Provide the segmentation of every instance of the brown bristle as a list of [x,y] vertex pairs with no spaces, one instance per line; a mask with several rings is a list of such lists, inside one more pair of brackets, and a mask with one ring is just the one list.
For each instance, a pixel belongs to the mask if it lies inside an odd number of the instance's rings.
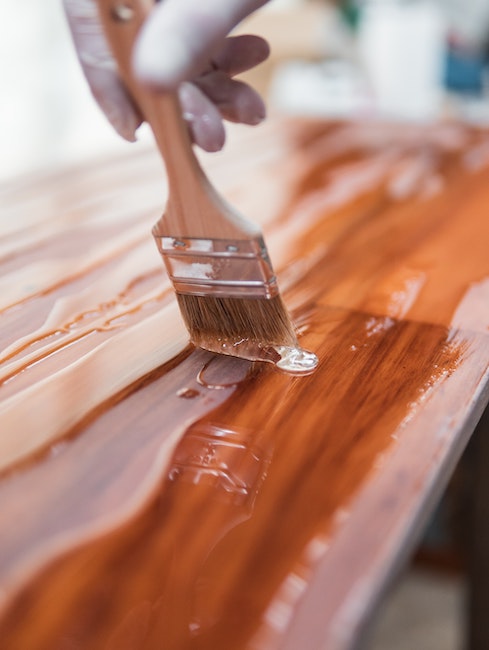
[[262,345],[296,346],[296,337],[288,313],[279,294],[272,299],[260,298],[227,298],[208,296],[196,296],[176,293],[181,312],[192,339],[196,344],[205,346],[202,342],[217,340],[227,340],[238,341],[243,339],[252,341]]

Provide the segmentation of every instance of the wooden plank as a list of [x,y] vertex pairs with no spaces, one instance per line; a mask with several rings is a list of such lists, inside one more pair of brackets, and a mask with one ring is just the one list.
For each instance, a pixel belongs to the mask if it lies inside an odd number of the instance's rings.
[[218,357],[190,348],[148,229],[161,210],[162,176],[154,154],[146,153],[68,174],[4,189],[4,204],[22,220],[0,239],[1,300],[0,433],[0,637],[5,648],[149,648],[254,648],[348,648],[362,638],[364,627],[386,584],[414,540],[488,400],[489,338],[489,220],[489,134],[457,124],[428,128],[291,121],[275,123],[236,140],[236,148],[209,160],[209,170],[232,201],[263,224],[287,303],[298,326],[302,346],[319,354],[319,370],[307,377],[292,377],[265,365]]

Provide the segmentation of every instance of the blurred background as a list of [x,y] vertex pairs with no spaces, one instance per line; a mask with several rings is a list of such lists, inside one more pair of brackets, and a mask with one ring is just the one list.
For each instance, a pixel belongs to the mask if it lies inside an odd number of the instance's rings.
[[[272,44],[272,59],[250,75],[252,81],[266,96],[271,111],[339,117],[385,117],[402,120],[429,120],[455,116],[477,122],[489,122],[487,57],[489,38],[489,1],[480,0],[275,0],[241,26],[241,31],[255,31],[266,36]],[[0,181],[26,172],[88,158],[102,152],[123,150],[128,148],[107,126],[91,98],[78,68],[59,0],[3,0],[0,4],[0,125]]]
[[[273,45],[270,61],[248,74],[249,80],[266,96],[270,112],[353,119],[382,119],[425,122],[441,119],[459,119],[489,125],[489,0],[293,0],[273,0],[266,9],[255,14],[239,30],[263,34]],[[142,131],[139,145],[128,145],[113,132],[91,98],[75,56],[59,0],[2,0],[0,7],[0,183],[22,175],[90,160],[97,156],[128,151],[129,147],[144,147],[149,134]],[[456,650],[461,647],[464,594],[463,570],[453,534],[453,514],[457,512],[460,490],[452,485],[431,523],[414,562],[399,581],[378,618],[369,650],[403,649]]]

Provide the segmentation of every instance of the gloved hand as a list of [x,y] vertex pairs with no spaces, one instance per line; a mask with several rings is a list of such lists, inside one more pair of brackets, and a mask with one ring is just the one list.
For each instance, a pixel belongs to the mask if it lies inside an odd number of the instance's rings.
[[[250,13],[265,4],[268,0],[164,0],[155,6],[143,27],[135,47],[133,62],[135,73],[139,80],[157,91],[178,90],[184,118],[188,123],[191,136],[195,143],[207,151],[216,151],[223,147],[225,136],[222,119],[249,124],[258,124],[265,116],[265,107],[262,99],[250,86],[231,77],[260,63],[269,55],[269,47],[265,39],[250,35],[225,38],[229,31]],[[94,97],[118,133],[130,142],[135,140],[135,132],[142,121],[119,78],[99,21],[96,0],[63,0],[78,56]]]

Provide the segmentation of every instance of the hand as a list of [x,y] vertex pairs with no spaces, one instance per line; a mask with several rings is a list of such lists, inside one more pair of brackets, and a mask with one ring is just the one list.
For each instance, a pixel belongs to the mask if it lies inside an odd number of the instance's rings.
[[[226,37],[230,30],[249,14],[269,0],[164,0],[155,6],[143,27],[136,43],[133,59],[134,73],[139,80],[157,92],[178,90],[184,118],[187,122],[193,141],[207,151],[216,151],[222,148],[225,138],[223,119],[248,124],[257,124],[265,118],[265,106],[260,96],[249,85],[231,78],[237,74],[251,68],[268,58],[269,50],[267,42],[262,38],[250,35]],[[119,78],[99,21],[96,0],[63,0],[78,56],[94,97],[118,133],[127,140],[134,141],[136,129],[140,126],[142,119]]]

